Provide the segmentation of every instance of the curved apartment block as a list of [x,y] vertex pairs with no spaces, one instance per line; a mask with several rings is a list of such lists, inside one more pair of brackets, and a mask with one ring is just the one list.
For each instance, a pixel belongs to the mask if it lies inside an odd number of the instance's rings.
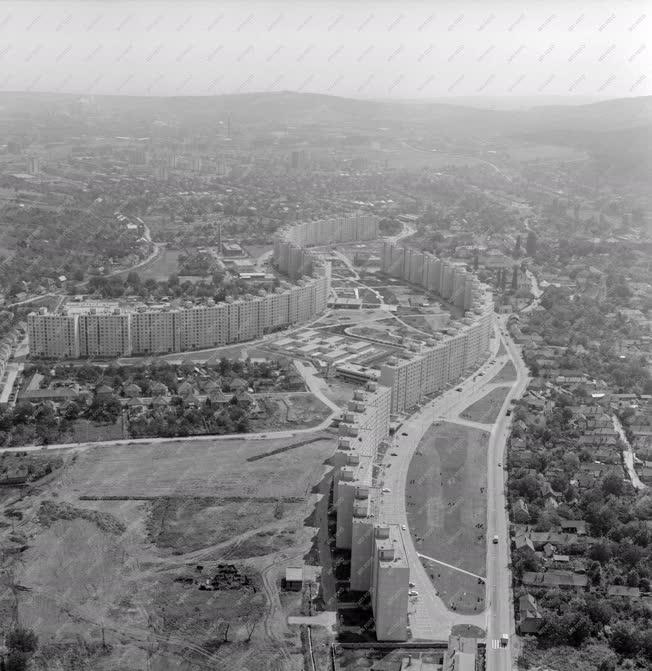
[[431,255],[385,243],[383,251],[382,271],[387,274],[430,291],[457,307],[460,318],[447,324],[436,336],[419,349],[408,350],[390,359],[381,367],[379,383],[368,383],[365,389],[356,390],[341,419],[336,460],[338,468],[334,482],[334,501],[337,513],[336,547],[350,550],[350,590],[370,592],[377,640],[404,641],[409,637],[408,606],[410,572],[402,529],[386,517],[381,497],[390,491],[380,489],[374,477],[374,464],[378,462],[378,447],[388,435],[390,413],[405,411],[422,401],[424,396],[439,391],[479,365],[487,357],[493,318],[493,303],[490,295],[483,290],[475,276],[463,269]]
[[493,302],[490,293],[483,290],[477,277],[463,268],[429,254],[384,243],[382,269],[384,273],[432,292],[463,311],[463,316],[451,322],[418,351],[406,351],[390,359],[381,368],[380,383],[392,388],[391,412],[402,412],[420,403],[423,397],[441,390],[457,380],[467,371],[473,370],[487,357],[493,320]]
[[362,213],[352,213],[322,220],[301,223],[281,230],[276,236],[274,246],[274,263],[292,281],[272,292],[246,296],[237,300],[179,307],[145,305],[127,308],[112,304],[89,307],[67,305],[59,312],[51,313],[43,309],[28,316],[29,355],[36,358],[74,358],[162,354],[212,348],[259,338],[268,333],[311,320],[326,309],[331,279],[330,264],[321,262],[305,248],[314,245],[372,239],[378,236],[377,217]]

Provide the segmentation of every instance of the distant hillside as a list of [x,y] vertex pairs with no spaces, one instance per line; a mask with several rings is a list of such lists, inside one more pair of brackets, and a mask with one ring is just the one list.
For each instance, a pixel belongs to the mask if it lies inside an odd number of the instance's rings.
[[[416,124],[452,134],[481,136],[528,135],[550,142],[577,143],[581,134],[589,145],[596,141],[586,133],[615,132],[633,128],[632,143],[648,136],[642,130],[652,123],[652,97],[617,99],[582,105],[553,105],[521,109],[490,109],[438,102],[361,100],[321,94],[285,91],[274,93],[252,93],[199,97],[94,96],[93,100],[104,112],[117,112],[139,121],[159,120],[184,125],[215,123],[229,116],[240,125],[283,126],[319,124],[343,128],[351,127],[373,129],[386,125],[397,127]],[[37,116],[47,107],[65,106],[83,98],[74,95],[21,92],[0,93],[0,116],[11,116],[19,111]]]

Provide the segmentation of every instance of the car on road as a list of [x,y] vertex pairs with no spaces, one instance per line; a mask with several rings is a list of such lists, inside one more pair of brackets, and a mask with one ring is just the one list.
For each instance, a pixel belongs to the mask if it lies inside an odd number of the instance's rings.
[[501,635],[500,642],[501,647],[505,647],[507,646],[509,641],[509,635],[505,633]]
[[390,456],[398,456],[396,452],[392,452],[391,451]]
[[457,393],[458,392],[462,392],[463,391],[462,387],[460,387],[456,388]]
[[499,539],[498,535],[494,535],[493,540],[492,539],[493,544],[498,544]]
[[498,467],[502,467],[502,463],[500,462],[497,463]]
[[404,436],[408,436],[408,433],[406,432],[402,432],[401,435]]
[[411,590],[408,592],[409,596],[411,596],[415,597],[419,595],[418,591],[416,590]]
[[391,493],[391,489],[387,488],[383,488],[382,491],[384,493]]
[[415,583],[410,581],[409,583],[409,587],[412,588],[413,588],[417,585]]
[[407,529],[406,525],[401,525],[402,530],[406,530]]
[[506,412],[506,416],[511,416],[511,409],[507,409]]

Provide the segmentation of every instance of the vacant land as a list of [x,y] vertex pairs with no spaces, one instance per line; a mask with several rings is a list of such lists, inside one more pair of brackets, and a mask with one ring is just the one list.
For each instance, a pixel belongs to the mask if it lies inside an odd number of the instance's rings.
[[113,423],[98,423],[83,419],[76,420],[73,424],[73,434],[71,438],[63,436],[61,442],[92,442],[110,440],[119,440],[128,437],[123,425],[123,419],[121,416]]
[[[486,454],[489,432],[450,423],[445,423],[439,426],[430,426],[410,464],[407,479],[406,502],[409,525],[418,552],[481,576],[485,575],[486,542],[485,537],[486,513]],[[478,590],[482,595],[482,602],[474,601],[472,586],[474,579],[458,571],[441,571],[445,567],[438,566],[432,582],[448,606],[454,605],[459,612],[470,613],[479,612],[484,606],[484,589]],[[463,592],[467,592],[467,597],[461,598]]]
[[181,251],[164,248],[158,256],[149,263],[142,266],[136,269],[142,280],[150,278],[159,281],[167,280],[172,275],[178,273],[178,259]]
[[498,387],[468,407],[460,413],[460,417],[472,421],[490,424],[495,422],[505,399],[509,391],[509,387]]
[[[274,502],[252,498],[236,501],[210,497],[162,497],[152,502],[146,524],[149,539],[160,548],[172,550],[176,554],[217,546],[232,549],[227,553],[233,557],[232,544],[250,541],[262,533],[268,534],[260,544],[266,551],[261,554],[269,554],[275,536],[283,532],[290,516],[303,507],[304,503]],[[259,556],[260,552],[249,554],[241,551],[238,556]]]
[[[319,481],[326,461],[334,451],[333,437],[325,433],[323,440],[307,444],[298,452],[294,450],[280,453],[252,462],[247,461],[248,457],[274,450],[293,443],[298,439],[255,440],[243,438],[200,442],[179,440],[173,443],[127,445],[108,448],[92,448],[82,453],[68,471],[75,494],[88,496],[155,497],[168,496],[218,496],[222,498],[290,498],[306,496],[312,483]],[[312,437],[306,434],[301,439]]]
[[508,361],[502,368],[491,380],[492,383],[511,382],[516,381],[516,370],[514,365],[512,361]]
[[400,669],[407,658],[411,656],[413,668],[437,668],[443,663],[443,650],[434,650],[396,649],[392,650],[364,649],[347,649],[338,650],[337,657],[338,668],[344,671],[355,671],[372,668],[376,669]]
[[[12,499],[11,522],[0,524],[0,541],[4,550],[0,569],[6,577],[0,592],[0,626],[5,631],[17,616],[22,625],[36,629],[41,644],[33,665],[37,670],[62,671],[73,668],[101,670],[159,671],[237,668],[301,671],[304,663],[299,629],[287,625],[287,616],[301,613],[287,609],[279,595],[284,568],[301,562],[310,550],[316,528],[305,525],[316,505],[311,491],[324,474],[324,462],[334,451],[330,434],[304,434],[304,444],[296,447],[297,440],[235,440],[136,447],[96,448],[65,454],[66,464],[29,493]],[[291,444],[294,449],[273,453]],[[300,595],[288,605],[301,603]],[[120,499],[129,495],[142,500]],[[246,461],[264,453],[264,458]]]
[[260,394],[255,397],[262,411],[261,417],[251,417],[250,426],[252,431],[279,430],[286,428],[295,428],[299,429],[315,427],[325,420],[331,414],[331,410],[324,403],[309,392],[298,392],[294,393]]

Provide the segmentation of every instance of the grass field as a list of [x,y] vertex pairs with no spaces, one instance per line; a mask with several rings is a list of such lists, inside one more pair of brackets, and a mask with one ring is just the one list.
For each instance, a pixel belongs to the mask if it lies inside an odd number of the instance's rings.
[[422,558],[422,563],[431,579],[438,589],[438,594],[450,609],[465,614],[475,614],[484,610],[485,592],[486,588],[484,582],[480,583],[477,578],[459,572],[437,563]]
[[482,398],[466,408],[460,413],[460,417],[472,421],[490,424],[495,422],[499,414],[504,401],[509,391],[509,387],[499,387],[494,389]]
[[181,253],[177,250],[173,250],[165,248],[159,256],[150,263],[136,270],[143,281],[144,280],[150,278],[154,279],[158,281],[167,280],[169,276],[178,272],[178,258]]
[[[141,497],[178,496],[206,496],[226,498],[281,498],[304,497],[312,484],[320,479],[325,460],[334,452],[334,440],[329,434],[323,434],[325,439],[305,445],[298,450],[280,453],[258,461],[248,462],[248,457],[267,452],[297,442],[296,438],[268,440],[237,439],[194,442],[181,439],[177,442],[148,445],[130,445],[107,448],[91,448],[79,456],[75,464],[70,466],[68,473],[77,495]],[[306,433],[301,439],[312,437]]]
[[490,382],[495,383],[508,382],[512,382],[516,380],[516,370],[514,365],[512,361],[508,361],[496,375],[492,378]]
[[[481,576],[485,575],[486,542],[485,537],[486,511],[486,452],[489,432],[451,423],[445,423],[439,426],[431,426],[423,438],[409,466],[406,491],[406,502],[409,525],[418,552]],[[434,574],[433,583],[447,605],[454,605],[459,612],[472,613],[482,610],[484,602],[475,600],[480,594],[473,591],[474,579],[458,571],[446,570],[440,565],[434,565],[438,571],[427,571]],[[462,592],[467,592],[467,596],[462,599]]]

